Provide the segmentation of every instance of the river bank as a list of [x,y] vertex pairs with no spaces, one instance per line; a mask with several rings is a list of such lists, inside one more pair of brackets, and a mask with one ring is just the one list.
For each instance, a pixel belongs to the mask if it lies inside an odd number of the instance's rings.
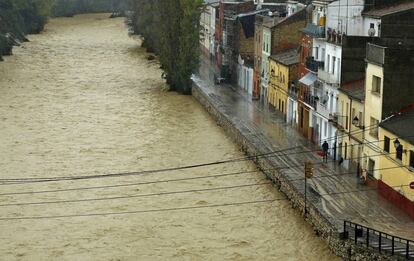
[[[317,178],[308,180],[308,200],[307,204],[308,214],[304,216],[305,195],[304,197],[303,163],[307,160],[317,161],[317,158],[310,153],[299,153],[297,157],[288,153],[255,159],[255,163],[290,201],[291,205],[302,214],[307,222],[311,224],[316,234],[323,238],[333,253],[347,260],[404,260],[404,257],[391,256],[385,253],[380,253],[376,250],[355,244],[348,240],[340,239],[344,220],[363,220],[366,216],[374,216],[378,219],[373,222],[365,219],[364,223],[382,230],[387,228],[389,233],[400,233],[410,237],[414,231],[409,229],[414,225],[408,217],[404,217],[400,212],[384,200],[376,196],[374,191],[366,191],[352,196],[350,192],[354,191],[358,186],[346,180],[346,175],[341,174],[341,170],[335,167],[334,172],[326,171],[333,166],[327,168],[323,166],[315,167]],[[260,109],[257,105],[247,102],[245,98],[229,85],[215,85],[204,78],[209,76],[209,69],[203,66],[200,72],[203,76],[193,76],[193,96],[240,147],[249,156],[268,154],[273,151],[299,145],[302,152],[312,151],[311,144],[301,143],[301,138],[295,138],[295,134],[283,123],[283,119],[278,120],[278,116],[270,112]],[[333,184],[324,184],[323,180],[330,180]],[[321,193],[320,191],[328,192],[331,187],[332,196],[328,193]],[[385,217],[380,217],[385,211],[389,211]],[[398,217],[400,224],[394,224]],[[324,179],[323,174],[329,177]],[[343,193],[337,193],[339,189]]]

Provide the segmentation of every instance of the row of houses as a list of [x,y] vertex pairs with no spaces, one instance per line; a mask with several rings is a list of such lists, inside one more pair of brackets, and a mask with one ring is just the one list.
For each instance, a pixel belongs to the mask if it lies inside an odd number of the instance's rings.
[[277,111],[301,134],[317,145],[327,140],[330,148],[330,157],[348,168],[354,166],[362,173],[368,185],[377,186],[379,192],[414,217],[414,191],[409,185],[414,179],[414,84],[412,79],[414,62],[414,2],[401,0],[392,1],[380,0],[314,0],[308,5],[289,0],[283,3],[269,3],[262,0],[252,1],[227,1],[210,1],[206,6],[204,22],[205,37],[202,46],[205,54],[214,62],[221,77],[239,86],[254,100],[259,100]]

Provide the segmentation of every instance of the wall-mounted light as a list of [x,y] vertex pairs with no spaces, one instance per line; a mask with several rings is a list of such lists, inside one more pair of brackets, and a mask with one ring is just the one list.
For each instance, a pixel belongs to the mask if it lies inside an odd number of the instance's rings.
[[398,149],[401,145],[400,141],[399,141],[397,137],[394,142],[394,146],[397,151]]
[[355,116],[352,121],[352,123],[354,126],[358,126],[359,124],[359,120],[357,116]]

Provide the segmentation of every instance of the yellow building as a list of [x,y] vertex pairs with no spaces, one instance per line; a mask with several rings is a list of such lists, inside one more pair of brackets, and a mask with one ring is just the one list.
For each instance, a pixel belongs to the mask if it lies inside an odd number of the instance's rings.
[[381,148],[385,155],[381,156],[378,161],[379,173],[381,179],[378,184],[378,189],[381,194],[388,199],[414,217],[414,189],[409,188],[410,183],[414,182],[414,134],[413,130],[414,124],[414,105],[413,108],[408,112],[397,115],[385,120],[380,124],[379,131],[379,135],[381,142]]
[[367,58],[366,76],[365,81],[365,106],[364,117],[365,129],[363,154],[364,158],[362,159],[363,167],[366,171],[371,181],[376,182],[380,177],[378,170],[378,155],[382,152],[379,145],[379,141],[378,126],[379,122],[387,116],[383,114],[383,97],[384,91],[383,87],[384,69],[381,65],[374,62],[370,62]]
[[347,166],[350,164],[360,165],[361,161],[363,148],[364,130],[364,103],[365,97],[364,80],[344,84],[339,90],[338,99],[338,114],[336,121],[339,130],[341,131],[339,135],[340,139],[339,143],[343,145],[338,154],[344,159],[344,165]]
[[285,51],[278,53],[269,57],[269,78],[268,103],[281,112],[286,116],[287,109],[288,95],[288,91],[289,85],[293,84],[297,81],[298,77],[298,73],[299,55],[297,49],[290,49]]

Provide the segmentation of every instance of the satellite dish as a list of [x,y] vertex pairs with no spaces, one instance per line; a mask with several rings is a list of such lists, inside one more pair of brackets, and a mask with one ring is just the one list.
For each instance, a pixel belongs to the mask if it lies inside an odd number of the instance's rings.
[[312,14],[314,7],[312,4],[310,4],[306,7],[306,11],[308,14]]
[[368,31],[368,35],[371,37],[375,36],[376,31],[375,30],[374,28],[370,28]]

